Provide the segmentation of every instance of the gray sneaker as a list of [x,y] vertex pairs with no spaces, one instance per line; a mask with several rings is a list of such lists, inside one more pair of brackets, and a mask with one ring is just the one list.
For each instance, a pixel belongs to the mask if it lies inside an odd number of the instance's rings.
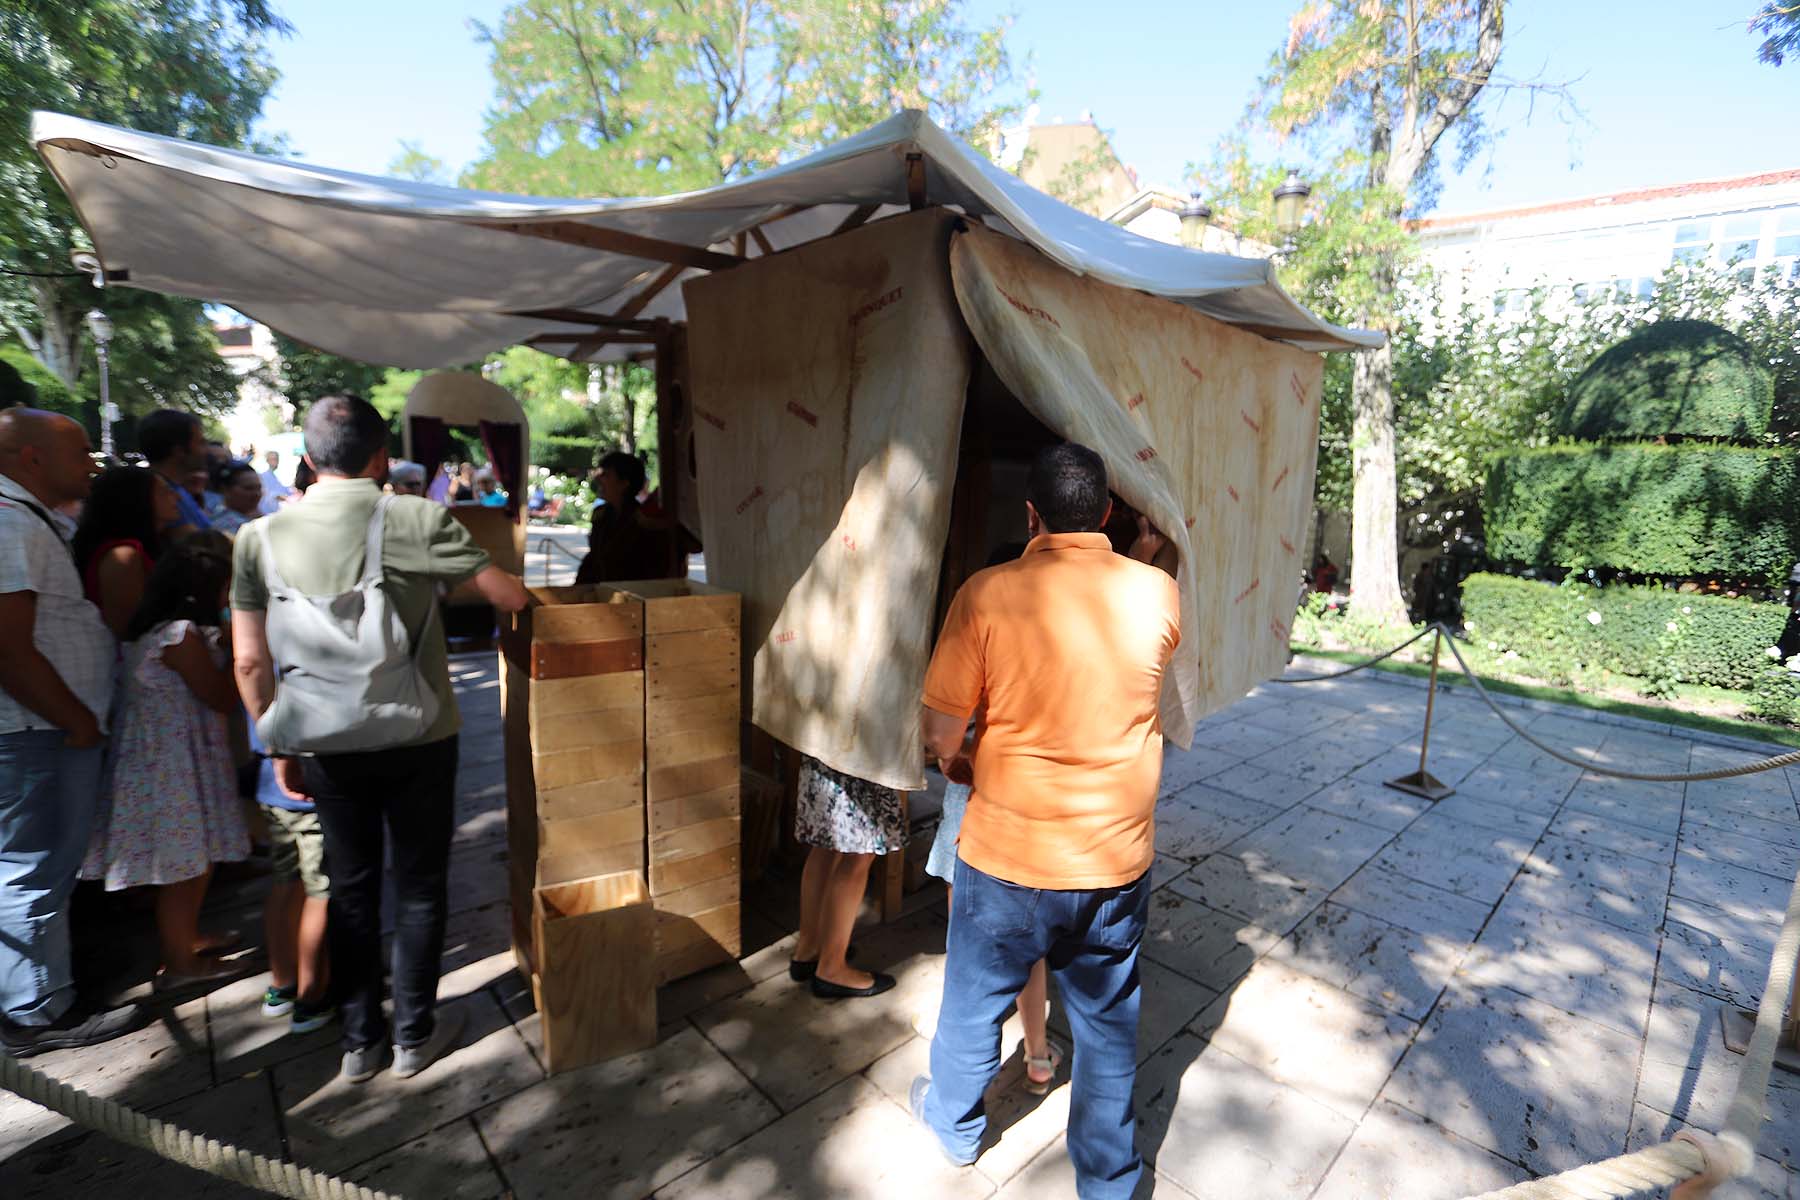
[[401,1078],[409,1078],[419,1073],[454,1048],[463,1031],[468,1015],[463,1007],[442,1007],[435,1013],[435,1029],[427,1041],[415,1047],[394,1046],[394,1074]]
[[364,1083],[380,1071],[387,1060],[388,1047],[380,1042],[372,1045],[345,1051],[341,1059],[340,1078],[346,1082],[358,1084]]

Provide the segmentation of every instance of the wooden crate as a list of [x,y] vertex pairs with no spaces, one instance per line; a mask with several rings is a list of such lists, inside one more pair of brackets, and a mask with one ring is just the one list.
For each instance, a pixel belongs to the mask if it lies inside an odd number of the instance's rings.
[[654,1046],[657,1033],[656,963],[652,953],[656,923],[643,873],[634,869],[533,889],[532,956],[538,967],[530,976],[541,1025],[546,1067],[552,1074]]
[[617,583],[617,588],[643,603],[645,726],[644,748],[648,883],[657,918],[658,976],[672,980],[714,963],[735,959],[741,951],[739,894],[741,873],[741,682],[740,597],[687,579]]

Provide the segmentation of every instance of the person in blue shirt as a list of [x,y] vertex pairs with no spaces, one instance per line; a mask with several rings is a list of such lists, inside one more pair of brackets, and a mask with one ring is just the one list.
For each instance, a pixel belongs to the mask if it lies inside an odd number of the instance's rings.
[[508,501],[506,495],[499,487],[497,480],[491,471],[483,470],[477,474],[476,485],[478,502],[485,507],[504,507]]
[[210,518],[185,487],[188,475],[207,468],[208,448],[201,422],[194,414],[163,408],[150,414],[139,422],[137,433],[139,448],[149,465],[174,491],[179,512],[176,522],[163,533],[211,530]]

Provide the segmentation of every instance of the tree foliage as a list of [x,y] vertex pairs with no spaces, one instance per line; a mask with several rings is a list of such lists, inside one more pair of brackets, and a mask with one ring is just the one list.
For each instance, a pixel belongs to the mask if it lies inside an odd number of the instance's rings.
[[265,52],[266,37],[287,29],[264,0],[86,0],[82,3],[0,0],[0,259],[10,268],[37,274],[0,276],[0,320],[50,373],[89,396],[82,314],[101,300],[118,330],[113,348],[114,400],[129,413],[168,403],[214,411],[234,403],[237,381],[219,360],[200,303],[121,289],[98,296],[84,278],[69,277],[70,252],[86,242],[70,206],[35,154],[29,135],[31,110],[44,108],[121,124],[140,130],[228,146],[243,146],[276,75]]
[[282,395],[301,412],[314,401],[323,396],[349,393],[367,398],[386,378],[390,368],[345,358],[319,350],[276,331],[274,339],[278,357],[275,367],[275,382]]
[[1767,0],[1749,20],[1748,29],[1752,35],[1761,35],[1763,39],[1758,47],[1758,56],[1761,61],[1780,67],[1788,55],[1800,52],[1800,4],[1790,0]]
[[796,5],[767,0],[658,0],[630,6],[595,0],[519,0],[492,26],[477,24],[478,36],[489,48],[498,95],[486,118],[486,150],[465,182],[492,189],[563,195],[660,195],[746,176],[861,130],[903,107],[924,108],[941,124],[978,145],[985,145],[1010,107],[996,98],[1010,85],[1012,66],[1003,38],[1007,22],[979,28],[968,21],[963,0],[830,0]]

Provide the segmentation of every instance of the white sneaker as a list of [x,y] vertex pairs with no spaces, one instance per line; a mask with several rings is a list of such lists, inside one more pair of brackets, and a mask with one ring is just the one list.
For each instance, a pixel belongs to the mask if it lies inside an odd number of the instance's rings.
[[435,1015],[435,1028],[429,1039],[417,1047],[394,1046],[394,1062],[392,1072],[396,1077],[409,1078],[418,1074],[454,1048],[464,1029],[467,1017],[466,1009],[459,1007],[440,1007]]

